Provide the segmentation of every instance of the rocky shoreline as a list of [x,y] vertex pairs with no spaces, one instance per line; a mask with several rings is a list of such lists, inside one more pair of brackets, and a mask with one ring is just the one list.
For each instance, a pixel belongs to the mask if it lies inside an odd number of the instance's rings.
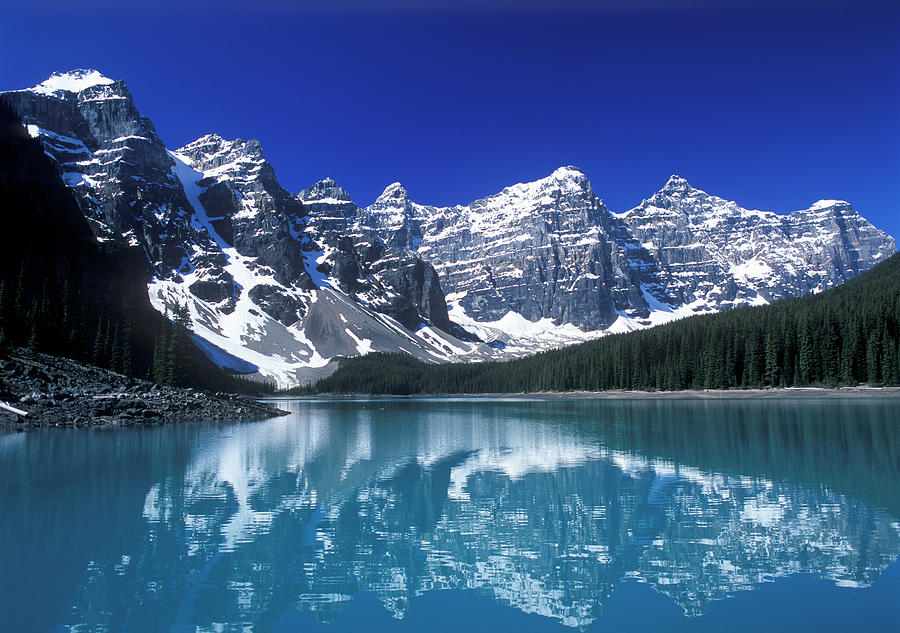
[[15,350],[4,359],[0,359],[0,402],[28,414],[21,416],[0,407],[0,429],[25,429],[47,427],[86,427],[106,425],[128,426],[206,421],[244,421],[257,420],[288,414],[282,410],[241,395],[162,386],[68,359],[22,350]]

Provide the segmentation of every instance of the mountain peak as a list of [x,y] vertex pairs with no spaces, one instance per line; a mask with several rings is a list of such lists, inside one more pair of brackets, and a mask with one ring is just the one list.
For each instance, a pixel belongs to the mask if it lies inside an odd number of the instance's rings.
[[178,149],[176,153],[184,153],[202,151],[206,153],[222,151],[263,160],[265,159],[260,141],[253,138],[247,139],[237,138],[229,140],[215,133],[209,133]]
[[116,82],[93,69],[77,69],[63,73],[55,72],[45,81],[31,88],[32,91],[47,95],[53,95],[59,92],[77,93],[97,85],[108,85]]
[[376,204],[394,204],[399,203],[403,204],[409,201],[409,195],[407,191],[400,182],[394,182],[386,187],[382,193],[376,200]]
[[580,168],[570,165],[566,166],[562,166],[556,169],[551,175],[551,177],[559,180],[577,178],[586,178],[585,174]]
[[215,143],[221,143],[225,141],[225,139],[216,133],[210,133],[200,137],[188,145],[197,145]]
[[350,195],[331,177],[327,177],[315,183],[310,187],[301,191],[298,195],[303,202],[311,202],[329,200],[333,201],[352,202]]
[[693,189],[686,179],[674,173],[668,180],[661,191],[664,192],[685,192]]
[[822,199],[817,201],[810,206],[809,210],[821,210],[830,208],[838,206],[851,206],[848,202],[843,200],[829,199]]
[[534,196],[541,197],[547,188],[558,189],[568,194],[582,195],[586,193],[593,195],[591,184],[584,172],[576,166],[560,166],[547,176],[533,181],[519,183],[506,188],[500,193],[506,193],[510,191],[518,191],[519,195],[523,193],[528,196]]
[[334,187],[338,186],[337,182],[332,177],[327,177],[320,180],[315,183],[312,187],[323,187],[321,188],[330,187]]
[[215,133],[210,133],[200,137],[193,141],[175,150],[175,153],[182,154],[202,153],[207,154],[216,152],[228,142],[222,137]]

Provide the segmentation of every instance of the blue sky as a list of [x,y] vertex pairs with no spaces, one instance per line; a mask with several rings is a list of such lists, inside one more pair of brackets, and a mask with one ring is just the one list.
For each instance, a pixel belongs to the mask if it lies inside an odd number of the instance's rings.
[[127,82],[142,113],[151,118],[165,142],[174,148],[212,131],[227,137],[258,137],[282,184],[293,192],[331,175],[361,204],[369,204],[387,184],[399,179],[417,201],[433,204],[466,203],[516,182],[536,179],[567,163],[581,166],[611,210],[623,211],[656,192],[673,172],[684,176],[695,186],[750,207],[784,212],[805,207],[819,198],[845,198],[880,228],[900,237],[900,9],[896,3],[799,2],[779,9],[748,1],[726,11],[715,2],[684,0],[675,3],[563,0],[553,4],[501,0],[418,3],[411,0],[391,0],[374,11],[363,0],[319,1],[298,6],[286,0],[157,2],[152,9],[123,8],[111,0],[85,0],[76,7],[52,0],[8,0],[0,11],[0,90],[37,84],[55,70],[90,67]]

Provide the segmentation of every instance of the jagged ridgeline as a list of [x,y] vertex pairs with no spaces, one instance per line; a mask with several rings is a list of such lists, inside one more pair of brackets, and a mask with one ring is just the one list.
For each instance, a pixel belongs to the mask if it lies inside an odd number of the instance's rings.
[[2,94],[54,162],[97,240],[131,250],[148,271],[139,288],[159,313],[181,311],[205,355],[222,369],[262,376],[284,387],[312,382],[336,369],[336,359],[376,352],[402,352],[429,363],[503,360],[672,321],[681,317],[761,304],[835,287],[894,254],[895,240],[869,223],[848,202],[824,199],[786,215],[747,209],[691,186],[684,178],[672,176],[659,191],[634,208],[617,214],[606,206],[583,171],[566,165],[535,181],[516,184],[473,202],[443,207],[417,203],[400,183],[392,183],[370,206],[357,205],[341,185],[328,177],[295,194],[280,185],[259,141],[207,135],[170,151],[150,120],[140,112],[127,86],[92,69],[55,74],[34,87]]
[[256,391],[267,385],[239,381],[224,374],[197,352],[190,341],[189,324],[176,309],[169,320],[152,308],[146,294],[147,268],[145,256],[112,240],[98,240],[69,188],[63,183],[56,163],[47,156],[41,143],[30,137],[18,116],[0,99],[0,211],[5,229],[0,236],[0,353],[8,353],[16,345],[89,362],[130,376],[149,377],[163,384],[188,385]]
[[343,360],[337,372],[317,383],[316,388],[323,392],[409,394],[414,393],[478,393],[629,389],[662,390],[857,385],[895,385],[900,383],[900,253],[847,283],[817,295],[788,299],[766,306],[736,308],[724,313],[699,316],[645,330],[605,338],[512,361],[471,364],[426,365],[402,354],[375,354],[360,358]]

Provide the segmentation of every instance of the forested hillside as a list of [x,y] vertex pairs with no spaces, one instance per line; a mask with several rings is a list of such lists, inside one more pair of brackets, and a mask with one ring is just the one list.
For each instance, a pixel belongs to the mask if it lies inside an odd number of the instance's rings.
[[693,317],[651,329],[609,337],[508,362],[427,365],[402,354],[375,354],[343,361],[335,373],[317,383],[316,389],[323,392],[404,394],[419,393],[475,393],[631,389],[642,390],[721,389],[800,386],[877,385],[896,385],[900,380],[898,341],[900,337],[900,253],[847,283],[817,295],[789,299],[765,306],[740,308],[724,313]]

